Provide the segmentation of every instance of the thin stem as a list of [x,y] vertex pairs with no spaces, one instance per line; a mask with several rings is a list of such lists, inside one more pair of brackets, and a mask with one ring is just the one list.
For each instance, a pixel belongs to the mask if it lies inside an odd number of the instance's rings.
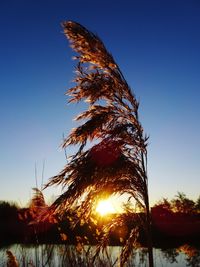
[[[141,153],[142,163],[142,167],[145,175],[144,179],[145,191],[145,196],[144,202],[145,200],[146,214],[146,218],[145,222],[146,226],[146,231],[147,241],[148,251],[149,267],[153,267],[154,265],[153,258],[153,254],[152,237],[151,219],[151,217],[149,203],[148,185],[148,179],[146,171],[145,162],[148,163],[146,162],[148,161],[144,160],[144,154],[142,151]],[[147,155],[145,153],[145,160],[146,158],[147,160]]]

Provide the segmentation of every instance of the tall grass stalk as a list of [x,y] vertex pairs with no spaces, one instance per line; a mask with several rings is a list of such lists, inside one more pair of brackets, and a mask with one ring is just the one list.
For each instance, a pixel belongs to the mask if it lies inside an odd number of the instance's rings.
[[[76,68],[75,86],[67,91],[69,98],[69,102],[77,103],[84,100],[88,104],[88,108],[76,117],[76,121],[82,121],[82,124],[73,130],[63,141],[63,148],[73,145],[78,146],[78,151],[69,158],[68,163],[60,173],[52,178],[50,180],[46,186],[51,186],[57,184],[61,184],[65,190],[63,194],[57,198],[51,207],[50,211],[54,214],[61,216],[68,209],[75,206],[79,213],[79,217],[86,220],[90,217],[99,199],[112,195],[120,194],[118,195],[128,194],[144,212],[146,216],[142,223],[146,231],[148,244],[149,258],[149,266],[153,267],[153,258],[151,236],[151,219],[149,205],[147,167],[147,142],[148,138],[144,133],[138,114],[139,104],[113,57],[106,49],[103,43],[98,36],[94,34],[78,23],[71,21],[63,23],[64,32],[68,39],[74,51],[77,53],[75,57],[78,61]],[[130,235],[125,243],[125,247],[121,255],[121,266],[123,266],[131,254],[132,249],[136,246],[136,241],[135,234],[138,226],[134,225]],[[122,216],[118,216],[112,221],[113,225],[120,223],[125,223]],[[108,238],[104,237],[102,244],[106,245]],[[105,235],[109,235],[109,228]],[[88,143],[90,148],[86,148]]]

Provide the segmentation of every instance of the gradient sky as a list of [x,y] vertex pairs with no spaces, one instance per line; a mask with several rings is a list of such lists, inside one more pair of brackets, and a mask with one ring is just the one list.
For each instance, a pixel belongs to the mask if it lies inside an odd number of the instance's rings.
[[[71,81],[74,77],[73,70],[75,63],[71,59],[73,54],[62,31],[61,22],[67,20],[77,21],[99,35],[118,63],[124,75],[140,101],[140,117],[146,133],[150,136],[148,152],[149,158],[148,162],[150,199],[152,204],[163,197],[173,198],[178,191],[185,192],[187,196],[196,199],[200,194],[200,125],[199,121],[200,109],[200,0],[134,0],[102,1],[32,0],[2,0],[0,4],[0,118],[1,127],[0,136],[0,199],[15,201],[23,205],[27,203],[31,196],[31,188],[35,186],[35,164],[37,168],[38,185],[42,182],[42,167],[45,160],[43,180],[47,182],[49,177],[57,174],[65,164],[65,155],[60,146],[64,132],[65,136],[75,124],[71,120],[81,109],[82,105],[67,105],[67,100],[64,94],[67,89],[72,86]],[[58,190],[53,188],[44,192],[47,197],[58,194]]]

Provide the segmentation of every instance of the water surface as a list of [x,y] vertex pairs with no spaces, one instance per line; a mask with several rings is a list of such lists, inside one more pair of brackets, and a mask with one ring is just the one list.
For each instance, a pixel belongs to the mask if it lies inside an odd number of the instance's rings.
[[[6,266],[6,250],[10,250],[15,256],[21,266],[31,266],[38,267],[42,266],[57,267],[62,267],[66,266],[73,267],[94,267],[92,266],[103,267],[118,266],[121,247],[117,246],[110,246],[103,252],[102,252],[94,258],[96,246],[83,246],[80,244],[76,246],[72,245],[59,245],[55,244],[31,245],[14,244],[0,249],[0,266]],[[178,248],[160,249],[162,248],[154,248],[153,252],[154,254],[155,267],[185,267],[187,266],[200,267],[200,249],[187,245],[185,245]],[[148,266],[147,251],[145,248],[140,248],[136,250],[133,250],[127,264],[128,267],[132,266],[143,267]]]

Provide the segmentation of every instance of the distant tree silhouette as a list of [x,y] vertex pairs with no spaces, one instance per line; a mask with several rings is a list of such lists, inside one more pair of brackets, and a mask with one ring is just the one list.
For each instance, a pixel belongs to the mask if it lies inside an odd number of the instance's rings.
[[181,192],[178,192],[177,196],[171,201],[172,205],[172,208],[174,212],[186,213],[191,214],[195,212],[195,202],[192,200],[188,198],[187,198],[185,194]]
[[[147,235],[149,251],[149,266],[153,267],[153,260],[151,236],[151,222],[149,208],[147,167],[147,142],[148,138],[144,135],[142,126],[139,120],[138,110],[139,104],[124,77],[119,67],[100,39],[81,25],[74,22],[71,21],[63,23],[64,32],[69,40],[73,49],[79,54],[75,57],[79,61],[76,68],[76,75],[75,82],[77,84],[66,93],[70,96],[69,102],[77,103],[83,100],[89,104],[88,109],[75,118],[78,122],[82,119],[83,123],[72,131],[63,143],[63,149],[70,145],[78,145],[78,151],[70,158],[68,163],[60,173],[51,179],[46,186],[58,185],[61,184],[65,190],[63,194],[57,198],[51,207],[51,212],[61,215],[65,211],[73,206],[77,206],[79,210],[81,218],[88,219],[98,200],[104,197],[115,194],[129,194],[143,210],[146,215],[143,222]],[[129,256],[135,240],[135,229],[133,228],[129,237],[125,244],[121,260],[121,267],[125,262]],[[86,144],[90,144],[90,148],[86,149]],[[122,220],[122,217],[118,216],[116,220]]]
[[185,193],[181,192],[178,192],[176,196],[171,200],[164,198],[156,203],[152,208],[152,213],[153,217],[158,216],[167,215],[171,214],[172,215],[180,216],[184,215],[188,218],[192,216],[198,218],[198,216],[200,212],[200,197],[198,197],[196,201],[193,200],[188,198]]
[[11,219],[11,220],[17,216],[18,207],[15,203],[11,203],[6,201],[0,201],[0,216],[1,220],[6,220]]
[[170,201],[167,200],[169,199],[164,198],[163,199],[154,205],[151,210],[152,210],[152,217],[154,218],[158,216],[165,217],[169,215],[169,214],[173,212],[172,209],[172,205]]
[[15,203],[11,203],[6,201],[0,201],[0,239],[2,243],[10,242],[14,242],[18,241],[21,235],[21,226],[20,221],[18,217],[18,213],[19,209],[17,205]]
[[163,199],[153,206],[156,207],[161,207],[166,210],[170,211],[172,209],[172,205],[168,199],[167,198],[163,198]]
[[199,196],[195,203],[195,209],[197,213],[200,213],[200,196]]

